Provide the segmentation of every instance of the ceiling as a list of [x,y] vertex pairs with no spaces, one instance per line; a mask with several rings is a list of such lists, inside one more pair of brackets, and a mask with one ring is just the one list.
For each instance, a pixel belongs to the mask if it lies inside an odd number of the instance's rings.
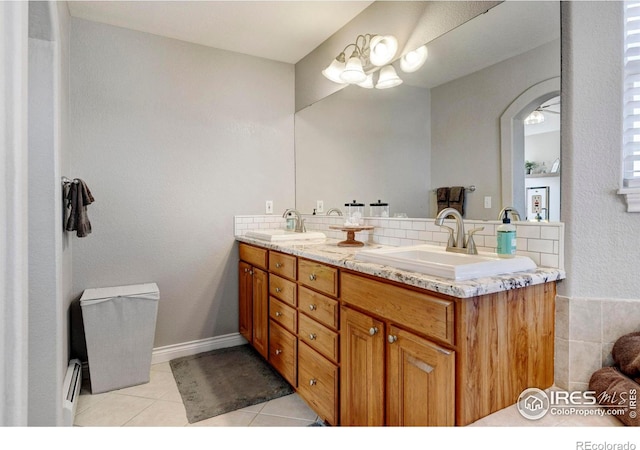
[[226,50],[293,64],[299,61],[370,5],[374,1],[242,1],[238,0],[216,1],[68,1],[71,16]]

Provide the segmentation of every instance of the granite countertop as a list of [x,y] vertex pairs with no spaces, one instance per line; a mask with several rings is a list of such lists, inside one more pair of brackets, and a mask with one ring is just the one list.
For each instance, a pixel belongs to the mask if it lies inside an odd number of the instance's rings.
[[[393,267],[356,260],[354,256],[355,252],[363,248],[343,247],[336,246],[339,240],[330,238],[320,241],[267,242],[242,236],[235,236],[237,241],[246,243],[347,269],[443,294],[461,298],[467,298],[539,284],[561,280],[567,276],[562,269],[539,267],[533,272],[521,272],[498,276],[459,281],[452,280],[399,269]],[[382,248],[389,248],[389,246],[374,244],[366,244],[365,248],[369,249]]]

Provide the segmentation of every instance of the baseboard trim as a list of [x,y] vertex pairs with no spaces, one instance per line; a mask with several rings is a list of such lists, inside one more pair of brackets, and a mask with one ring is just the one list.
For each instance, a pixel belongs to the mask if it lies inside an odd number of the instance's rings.
[[188,356],[208,351],[224,348],[247,344],[247,340],[238,333],[229,334],[205,339],[166,346],[162,347],[154,348],[152,354],[151,364],[163,363],[179,357]]

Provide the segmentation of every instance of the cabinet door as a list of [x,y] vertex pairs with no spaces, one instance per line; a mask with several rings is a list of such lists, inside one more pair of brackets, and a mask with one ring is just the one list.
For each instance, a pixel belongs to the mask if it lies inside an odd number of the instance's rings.
[[245,262],[239,262],[239,333],[251,344],[253,335],[253,317],[252,319],[253,310],[252,306],[253,300],[253,288],[252,267]]
[[455,421],[455,353],[440,347],[427,340],[394,326],[390,326],[388,336],[387,398],[387,424],[391,426],[453,426]]
[[252,285],[253,295],[253,338],[252,342],[255,349],[266,358],[268,358],[269,347],[268,346],[268,329],[269,325],[268,304],[268,276],[266,272],[253,267],[253,281]]
[[341,382],[341,426],[383,426],[385,413],[384,406],[384,348],[385,344],[384,323],[364,314],[342,307],[341,312],[341,366],[340,370]]

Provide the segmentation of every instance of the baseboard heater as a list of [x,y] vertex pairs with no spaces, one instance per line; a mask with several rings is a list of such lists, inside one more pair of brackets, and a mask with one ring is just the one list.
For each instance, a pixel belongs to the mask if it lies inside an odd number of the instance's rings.
[[79,397],[82,381],[82,366],[80,360],[76,359],[72,359],[69,363],[63,385],[63,426],[73,426],[77,405],[78,395]]

